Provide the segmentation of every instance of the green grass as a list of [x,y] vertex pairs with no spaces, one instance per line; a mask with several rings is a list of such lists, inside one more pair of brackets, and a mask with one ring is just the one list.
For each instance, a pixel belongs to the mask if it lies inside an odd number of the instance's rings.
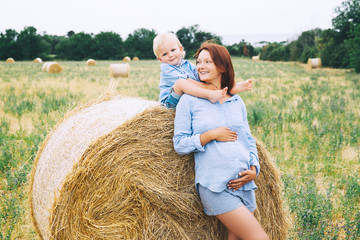
[[[284,187],[283,196],[291,215],[292,225],[288,239],[360,239],[360,184],[359,180],[360,156],[359,142],[360,130],[360,81],[360,75],[347,70],[323,69],[307,70],[305,64],[293,63],[254,62],[234,57],[233,61],[237,80],[254,79],[253,91],[240,94],[247,106],[248,118],[253,135],[263,142],[281,170]],[[142,61],[130,63],[131,69],[129,78],[110,79],[109,74],[109,61],[98,61],[96,66],[88,68],[84,62],[59,62],[65,68],[61,74],[49,74],[41,70],[41,65],[30,62],[17,62],[13,64],[0,63],[0,239],[38,239],[31,223],[27,204],[28,180],[38,148],[48,133],[63,117],[70,110],[81,103],[90,101],[108,92],[109,86],[115,84],[114,93],[124,96],[134,96],[156,101],[159,93],[158,86],[160,70],[158,61]]]

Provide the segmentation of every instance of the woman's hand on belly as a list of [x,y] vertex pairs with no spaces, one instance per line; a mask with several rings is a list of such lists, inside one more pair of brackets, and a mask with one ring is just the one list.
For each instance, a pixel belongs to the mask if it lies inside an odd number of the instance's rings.
[[200,137],[200,141],[202,145],[203,146],[210,142],[210,141],[214,140],[222,142],[232,141],[233,142],[237,140],[238,139],[237,132],[231,131],[230,128],[224,127],[219,127],[214,129],[213,129],[201,134]]
[[256,167],[254,166],[250,166],[250,170],[246,170],[239,173],[239,178],[232,180],[229,181],[227,185],[228,188],[233,190],[234,191],[239,189],[247,183],[252,181],[255,180],[256,176]]

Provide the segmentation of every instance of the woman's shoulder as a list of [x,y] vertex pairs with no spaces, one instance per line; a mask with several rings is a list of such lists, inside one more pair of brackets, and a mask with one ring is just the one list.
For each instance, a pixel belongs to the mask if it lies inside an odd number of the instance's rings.
[[184,93],[181,97],[179,101],[179,103],[182,102],[184,104],[185,103],[192,107],[193,107],[201,101],[201,98],[197,97]]
[[181,96],[180,100],[186,101],[190,102],[188,101],[194,101],[198,98],[191,95],[185,93]]

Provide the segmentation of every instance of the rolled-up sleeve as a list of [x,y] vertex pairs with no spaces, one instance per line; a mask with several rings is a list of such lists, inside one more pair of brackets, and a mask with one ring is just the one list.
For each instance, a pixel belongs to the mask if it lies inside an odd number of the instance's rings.
[[188,154],[192,152],[205,151],[204,146],[201,145],[200,138],[200,134],[193,134],[191,122],[191,104],[189,96],[185,94],[180,100],[176,108],[176,113],[174,123],[174,133],[173,142],[175,151],[179,154],[183,155]]

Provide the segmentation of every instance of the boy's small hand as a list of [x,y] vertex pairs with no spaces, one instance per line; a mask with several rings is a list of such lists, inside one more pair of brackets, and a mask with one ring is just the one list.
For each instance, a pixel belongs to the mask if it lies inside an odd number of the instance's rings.
[[210,93],[209,98],[208,98],[210,102],[214,103],[218,101],[222,98],[227,94],[228,87],[223,88],[225,89],[220,90],[216,90],[210,91]]

